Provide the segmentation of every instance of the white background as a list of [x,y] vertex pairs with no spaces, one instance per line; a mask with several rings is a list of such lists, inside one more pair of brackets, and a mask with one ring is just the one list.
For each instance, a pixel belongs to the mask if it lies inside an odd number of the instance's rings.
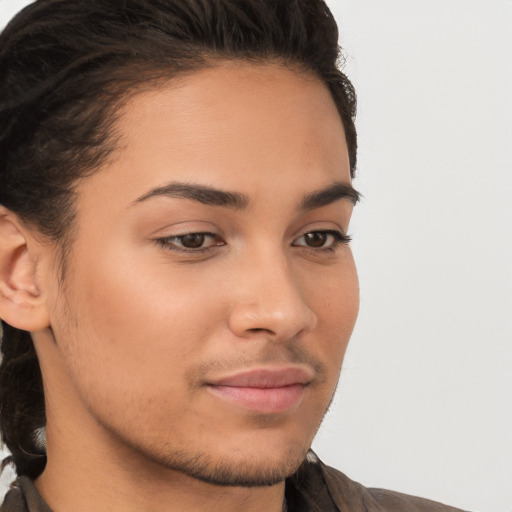
[[[359,98],[359,175],[354,184],[366,197],[357,209],[351,229],[361,282],[361,313],[345,362],[338,394],[313,446],[323,459],[366,485],[384,487],[428,497],[479,512],[512,512],[512,0],[329,0],[329,4],[340,24],[341,42],[347,57],[346,71],[355,83]],[[0,0],[0,26],[27,1]]]

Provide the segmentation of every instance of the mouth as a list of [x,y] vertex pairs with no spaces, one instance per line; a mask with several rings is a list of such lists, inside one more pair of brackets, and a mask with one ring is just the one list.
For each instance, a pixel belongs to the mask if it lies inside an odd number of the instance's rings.
[[207,389],[216,397],[235,406],[260,414],[277,414],[287,412],[298,408],[302,402],[307,389],[314,377],[312,370],[301,367],[284,367],[282,368],[260,368],[243,371],[217,379],[207,384]]

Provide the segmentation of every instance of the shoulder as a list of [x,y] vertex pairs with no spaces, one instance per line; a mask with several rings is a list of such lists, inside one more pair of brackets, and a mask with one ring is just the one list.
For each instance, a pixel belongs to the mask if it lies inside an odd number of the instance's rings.
[[0,512],[26,512],[29,510],[25,499],[22,491],[16,482],[7,493],[1,506],[0,507]]
[[46,503],[41,498],[33,482],[29,479],[25,477],[19,477],[12,485],[10,489],[7,493],[3,502],[0,506],[0,512],[52,512]]
[[[305,499],[312,502],[316,500],[330,502],[330,508],[321,508],[317,510],[327,510],[351,512],[461,512],[461,510],[437,502],[392,491],[381,489],[368,488],[350,479],[343,473],[322,463],[311,451],[307,459],[294,477],[294,486]],[[313,511],[317,508],[311,507],[303,509]]]
[[345,498],[348,490],[348,497],[358,495],[365,506],[365,510],[371,511],[416,512],[461,512],[459,509],[436,502],[431,500],[408,495],[393,491],[383,489],[367,488],[358,483],[351,480],[345,475],[336,469],[323,465],[322,469],[325,476],[326,482],[333,495]]

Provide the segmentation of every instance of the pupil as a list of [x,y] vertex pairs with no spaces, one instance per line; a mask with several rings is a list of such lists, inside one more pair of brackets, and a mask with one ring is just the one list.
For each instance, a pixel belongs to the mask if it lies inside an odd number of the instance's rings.
[[204,242],[205,236],[202,234],[191,234],[184,236],[182,239],[182,243],[184,247],[189,248],[198,248],[202,246]]
[[306,244],[312,247],[321,247],[325,244],[327,237],[328,236],[324,233],[315,232],[313,233],[309,233],[305,235]]

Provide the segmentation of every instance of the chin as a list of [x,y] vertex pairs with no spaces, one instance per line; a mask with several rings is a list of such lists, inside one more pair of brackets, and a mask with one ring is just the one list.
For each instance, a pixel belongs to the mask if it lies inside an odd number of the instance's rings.
[[300,452],[292,449],[284,455],[270,454],[266,457],[261,449],[258,457],[251,454],[245,455],[230,455],[222,457],[215,457],[204,454],[196,454],[187,460],[182,459],[178,465],[175,459],[172,464],[167,464],[167,467],[180,472],[201,481],[220,486],[260,487],[265,486],[272,486],[282,482],[296,471],[305,458],[308,450],[303,448]]
[[295,473],[306,457],[309,447],[301,443],[288,443],[287,447],[283,442],[278,448],[269,443],[254,441],[246,445],[245,449],[237,449],[213,450],[209,449],[197,450],[159,450],[152,453],[145,452],[143,455],[169,470],[180,473],[198,480],[219,486],[258,487],[276,485]]

